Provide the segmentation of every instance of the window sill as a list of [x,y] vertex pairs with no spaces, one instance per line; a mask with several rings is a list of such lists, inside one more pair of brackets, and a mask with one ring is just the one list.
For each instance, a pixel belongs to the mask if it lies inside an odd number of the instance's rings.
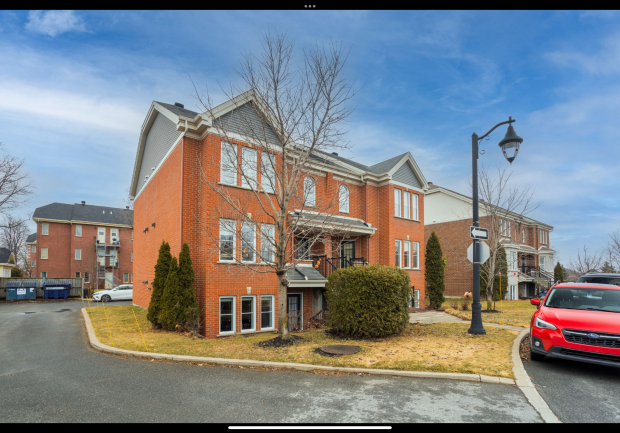
[[216,184],[223,186],[239,189],[249,191],[256,191],[257,193],[274,194],[275,196],[275,192],[269,192],[262,189],[253,189],[249,187],[231,184],[220,182]]
[[417,223],[421,222],[420,220],[407,218],[399,216],[395,216],[397,215],[393,216],[396,218],[405,220],[413,222],[419,222]]
[[216,334],[216,338],[222,337],[226,337],[238,335],[246,335],[255,333],[259,333],[274,332],[276,328],[270,328],[268,329],[264,329],[253,331],[230,332],[226,333],[221,333],[217,335]]

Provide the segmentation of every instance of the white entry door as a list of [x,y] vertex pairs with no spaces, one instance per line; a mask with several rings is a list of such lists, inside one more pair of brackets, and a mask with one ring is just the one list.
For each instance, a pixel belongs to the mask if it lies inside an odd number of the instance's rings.
[[100,227],[99,229],[98,227],[98,232],[97,239],[100,244],[105,244],[105,233],[106,231],[104,227]]
[[114,287],[115,286],[113,282],[113,273],[111,272],[105,272],[105,289],[110,289]]
[[112,244],[116,244],[119,238],[118,235],[118,229],[113,228],[111,229],[110,230],[110,243]]

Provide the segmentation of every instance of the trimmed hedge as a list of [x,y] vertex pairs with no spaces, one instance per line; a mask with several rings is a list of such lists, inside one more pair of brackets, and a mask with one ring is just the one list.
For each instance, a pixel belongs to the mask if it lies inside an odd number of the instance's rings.
[[398,333],[404,330],[409,324],[409,315],[408,310],[411,291],[409,276],[404,270],[393,267],[379,265],[367,266],[349,267],[333,273],[329,276],[325,294],[329,312],[326,324],[333,329],[344,334],[357,337],[382,337]]

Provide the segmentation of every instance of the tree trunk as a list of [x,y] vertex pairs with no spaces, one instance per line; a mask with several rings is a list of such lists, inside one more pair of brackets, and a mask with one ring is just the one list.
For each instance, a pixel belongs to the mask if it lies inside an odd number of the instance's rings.
[[493,286],[489,287],[488,287],[486,292],[487,304],[487,310],[492,310],[492,302],[493,294],[492,289],[493,291]]
[[288,326],[287,303],[287,296],[288,282],[286,278],[286,270],[280,275],[278,275],[278,282],[279,286],[278,297],[278,331],[280,338],[285,339],[289,338]]

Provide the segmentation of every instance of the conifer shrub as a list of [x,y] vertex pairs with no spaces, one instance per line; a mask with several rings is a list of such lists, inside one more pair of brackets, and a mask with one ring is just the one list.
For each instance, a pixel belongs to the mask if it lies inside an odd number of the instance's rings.
[[193,286],[195,275],[193,270],[189,247],[185,242],[179,255],[179,269],[178,273],[179,285],[179,306],[177,314],[177,323],[182,330],[191,331],[197,331],[199,327],[200,317],[199,307]]
[[163,293],[160,302],[161,308],[157,320],[162,328],[168,331],[173,331],[176,329],[177,321],[177,316],[179,309],[179,270],[176,257],[172,257],[170,263],[168,276],[165,283]]
[[379,265],[357,266],[345,268],[331,274],[328,279],[325,295],[329,312],[326,324],[337,332],[356,337],[382,337],[398,333],[404,330],[409,324],[409,298],[411,289],[409,277],[405,271],[398,268]]
[[444,293],[445,289],[444,276],[447,259],[442,258],[442,252],[439,240],[437,234],[433,231],[426,245],[425,264],[426,295],[429,301],[429,306],[433,309],[439,309],[445,301]]
[[563,271],[563,267],[559,262],[555,264],[554,271],[554,283],[558,281],[558,280],[563,282],[565,278],[565,276]]
[[155,267],[155,273],[151,288],[152,292],[147,314],[147,319],[151,322],[154,327],[162,327],[158,322],[158,317],[161,310],[161,298],[164,290],[164,286],[169,272],[169,267],[172,257],[169,244],[164,240],[163,240],[159,250],[159,255]]

